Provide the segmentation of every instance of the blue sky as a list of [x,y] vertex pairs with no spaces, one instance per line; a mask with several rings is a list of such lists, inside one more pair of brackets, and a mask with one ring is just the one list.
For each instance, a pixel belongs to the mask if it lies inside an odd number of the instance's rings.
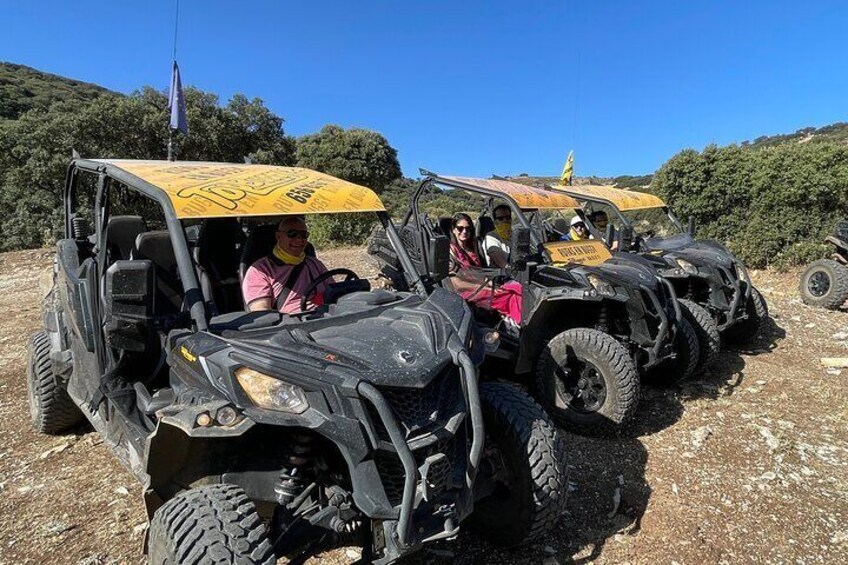
[[[681,148],[730,143],[848,119],[848,3],[840,0],[588,1],[401,1],[375,0],[310,2],[181,0],[178,56],[184,83],[219,94],[224,101],[235,92],[262,98],[273,111],[285,118],[287,134],[302,135],[329,123],[380,130],[397,149],[405,174],[415,176],[419,167],[452,174],[558,174],[568,150],[574,148],[576,175],[649,174]],[[173,35],[174,1],[0,1],[0,58],[128,93],[146,84],[163,89],[168,86]]]

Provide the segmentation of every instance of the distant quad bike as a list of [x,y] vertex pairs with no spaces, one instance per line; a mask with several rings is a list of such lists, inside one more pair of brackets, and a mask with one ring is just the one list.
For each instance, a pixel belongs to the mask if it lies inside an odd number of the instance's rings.
[[827,237],[826,241],[834,245],[835,249],[830,259],[822,259],[811,263],[801,276],[799,290],[804,303],[813,306],[836,310],[843,306],[848,299],[848,220],[842,220],[836,227],[831,235]]
[[654,265],[662,277],[672,283],[677,295],[687,307],[689,321],[695,326],[704,359],[707,363],[719,352],[721,333],[728,342],[747,343],[754,339],[769,315],[765,299],[753,285],[743,262],[734,256],[724,245],[712,240],[694,239],[695,228],[694,219],[690,218],[686,229],[662,199],[650,194],[604,186],[551,186],[554,191],[561,191],[580,201],[587,216],[596,211],[607,212],[610,220],[609,234],[604,237],[611,243],[617,239],[620,251],[635,254]]
[[[471,312],[459,297],[440,290],[427,294],[378,196],[366,188],[306,169],[237,164],[75,159],[70,165],[65,186],[65,238],[57,243],[53,287],[45,302],[44,328],[31,339],[28,376],[33,425],[42,433],[59,433],[86,417],[143,485],[150,525],[146,547],[151,563],[273,563],[277,555],[303,554],[315,540],[361,542],[364,562],[390,563],[433,540],[455,536],[464,520],[497,543],[514,546],[538,538],[556,523],[566,498],[562,439],[540,407],[515,386],[498,382],[479,383],[476,365],[496,339],[477,330]],[[413,292],[370,291],[370,284],[344,268],[329,272],[346,276],[324,293],[324,305],[306,313],[246,312],[239,296],[239,274],[256,259],[270,253],[276,227],[268,215],[375,211]],[[164,218],[159,230],[147,229],[153,218],[120,214],[129,201]],[[259,225],[240,222],[260,216]]]
[[[580,206],[573,198],[503,180],[446,177],[423,171],[425,178],[412,197],[409,209],[399,229],[401,239],[418,272],[429,286],[455,287],[446,262],[440,259],[449,245],[451,218],[441,218],[435,223],[420,209],[422,196],[441,187],[478,197],[483,210],[475,225],[479,241],[492,229],[492,209],[496,200],[511,207],[513,220],[510,266],[506,273],[497,268],[474,270],[486,276],[483,284],[495,286],[506,275],[522,284],[523,313],[518,338],[501,333],[501,347],[490,353],[484,374],[500,368],[527,385],[557,423],[584,433],[615,432],[634,417],[640,394],[640,373],[657,370],[668,382],[690,375],[696,366],[699,353],[695,332],[682,316],[672,286],[662,281],[650,267],[615,260],[600,241],[545,243],[540,225],[530,225],[536,211]],[[399,288],[406,288],[399,258],[381,233],[372,236],[368,251],[377,258],[385,275]],[[490,329],[498,328],[502,318],[488,309],[474,308],[478,322]]]

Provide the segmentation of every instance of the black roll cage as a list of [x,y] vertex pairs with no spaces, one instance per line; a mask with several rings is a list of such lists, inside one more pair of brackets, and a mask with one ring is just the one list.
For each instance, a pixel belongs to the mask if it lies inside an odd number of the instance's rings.
[[[564,193],[570,196],[582,204],[585,214],[585,207],[587,203],[594,203],[608,206],[616,215],[621,221],[623,226],[633,227],[630,219],[626,217],[616,204],[609,200],[601,197],[593,196],[589,196],[585,194],[568,190],[567,187],[561,187],[555,188],[547,184],[544,189],[554,192]],[[682,233],[686,232],[676,216],[674,215],[669,206],[665,205],[660,207],[673,223]],[[645,210],[651,208],[641,208]]]
[[465,190],[474,193],[485,195],[490,197],[504,200],[511,209],[513,217],[518,219],[520,225],[529,230],[532,244],[537,249],[543,249],[543,243],[525,216],[524,211],[512,197],[504,193],[456,180],[443,177],[424,169],[420,169],[423,178],[411,197],[411,206],[407,211],[401,223],[401,227],[406,226],[413,214],[417,218],[421,216],[418,204],[420,198],[429,187],[441,185],[455,189]]
[[[64,208],[65,237],[72,237],[72,223],[75,213],[77,198],[76,191],[78,172],[83,171],[98,176],[94,213],[97,246],[102,246],[107,194],[110,181],[114,179],[130,189],[148,197],[160,205],[163,210],[166,224],[174,251],[188,309],[197,331],[207,331],[209,319],[181,220],[177,216],[170,198],[162,189],[137,177],[110,163],[87,159],[73,159],[68,167],[64,189]],[[425,285],[406,252],[388,213],[382,211],[376,213],[399,259],[412,289],[421,296],[427,297]],[[104,250],[97,247],[98,255]]]

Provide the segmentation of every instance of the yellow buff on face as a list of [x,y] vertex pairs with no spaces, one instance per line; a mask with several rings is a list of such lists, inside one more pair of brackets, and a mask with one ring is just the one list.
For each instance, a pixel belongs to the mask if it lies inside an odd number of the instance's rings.
[[495,230],[500,239],[507,242],[510,240],[512,232],[512,227],[510,223],[503,222],[499,222],[495,224]]
[[298,256],[292,255],[288,253],[279,247],[279,245],[275,245],[273,249],[273,253],[276,258],[287,264],[296,265],[301,263],[305,258],[305,252]]
[[588,237],[586,237],[580,234],[573,228],[571,228],[569,233],[570,233],[571,240],[581,240],[588,239]]

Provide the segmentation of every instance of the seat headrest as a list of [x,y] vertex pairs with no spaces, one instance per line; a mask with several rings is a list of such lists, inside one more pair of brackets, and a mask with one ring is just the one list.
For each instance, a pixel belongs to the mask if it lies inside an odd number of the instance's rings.
[[157,267],[170,271],[174,269],[177,263],[172,243],[168,231],[150,231],[139,234],[136,239],[134,257],[138,259],[147,259],[152,261]]
[[141,216],[121,215],[110,217],[107,223],[105,237],[107,247],[121,256],[112,258],[113,260],[124,259],[128,259],[132,252],[138,235],[147,229],[144,221]]
[[567,234],[570,229],[568,222],[564,218],[558,217],[553,220],[553,225],[554,229],[563,234]]
[[204,220],[201,226],[197,244],[197,261],[201,266],[206,267],[216,265],[220,271],[219,275],[223,277],[235,276],[241,256],[241,249],[246,237],[237,219],[233,218],[213,218]]
[[439,226],[443,235],[448,236],[446,237],[451,238],[452,233],[451,233],[453,221],[453,218],[449,217],[439,217]]
[[478,238],[482,239],[485,235],[494,230],[494,223],[491,217],[485,215],[481,215],[478,219]]

